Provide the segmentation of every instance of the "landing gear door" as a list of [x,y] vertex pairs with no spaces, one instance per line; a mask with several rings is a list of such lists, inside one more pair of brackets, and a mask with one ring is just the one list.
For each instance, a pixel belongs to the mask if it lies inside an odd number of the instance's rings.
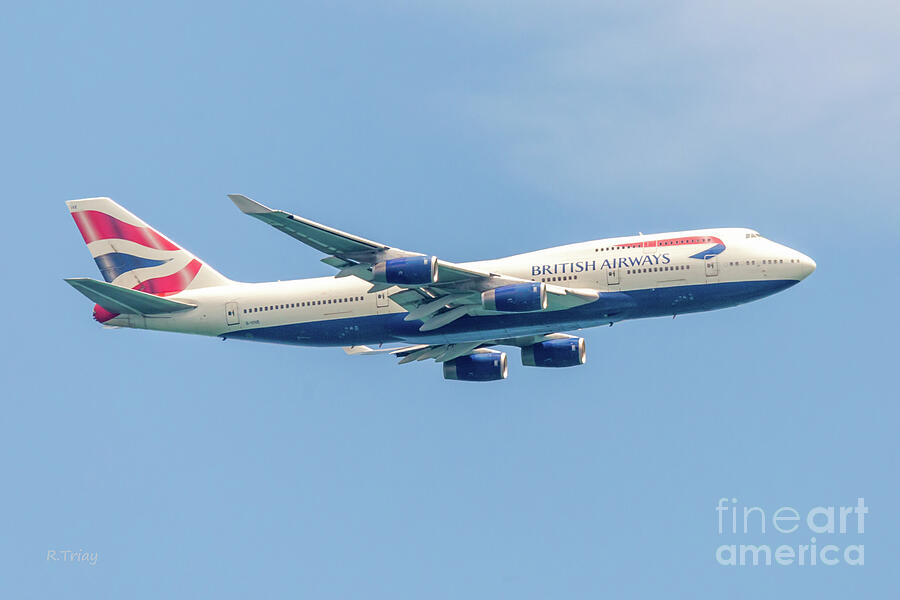
[[607,269],[607,286],[619,285],[619,268],[613,268],[611,269]]
[[238,325],[240,322],[240,318],[238,314],[238,305],[234,302],[229,302],[231,303],[226,303],[225,308],[226,323],[230,326]]
[[713,278],[718,276],[717,255],[707,255],[705,258],[705,273],[708,278]]

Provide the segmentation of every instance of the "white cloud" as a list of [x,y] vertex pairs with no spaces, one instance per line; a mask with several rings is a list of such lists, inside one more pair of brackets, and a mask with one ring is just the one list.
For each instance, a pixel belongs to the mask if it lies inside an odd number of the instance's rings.
[[[764,179],[800,190],[822,180],[868,189],[872,202],[895,204],[888,191],[898,182],[895,166],[900,147],[900,5],[892,3],[761,2],[757,3],[690,2],[614,10],[588,2],[567,6],[531,5],[508,11],[469,5],[463,15],[478,34],[499,35],[522,50],[525,59],[511,64],[489,85],[456,93],[467,119],[473,119],[506,160],[506,166],[534,185],[560,186],[575,196],[620,189],[656,190],[655,180],[682,187],[703,185],[725,169],[739,178]],[[795,201],[813,203],[821,199],[797,197]]]

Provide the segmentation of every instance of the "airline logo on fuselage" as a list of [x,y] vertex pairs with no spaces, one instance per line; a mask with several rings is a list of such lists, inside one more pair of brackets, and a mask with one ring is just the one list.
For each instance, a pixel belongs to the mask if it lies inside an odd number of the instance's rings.
[[601,261],[595,260],[576,261],[552,264],[532,265],[531,270],[532,276],[570,274],[596,270],[646,266],[665,265],[671,262],[670,253],[664,252],[660,253],[658,249],[681,246],[715,244],[708,249],[689,256],[688,258],[704,260],[717,255],[724,251],[726,247],[724,243],[720,238],[712,236],[693,236],[615,245],[616,249],[637,248],[653,248],[655,253],[638,256],[621,257],[605,259]]

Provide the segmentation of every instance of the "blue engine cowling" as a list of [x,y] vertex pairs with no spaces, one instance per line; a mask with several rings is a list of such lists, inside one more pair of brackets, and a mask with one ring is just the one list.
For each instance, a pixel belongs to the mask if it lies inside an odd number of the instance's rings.
[[537,311],[547,308],[547,299],[546,284],[539,282],[531,282],[498,287],[482,293],[482,305],[486,310],[506,312],[518,312]]
[[444,378],[451,380],[474,381],[491,381],[505,379],[508,374],[508,364],[506,352],[484,352],[482,353],[475,353],[447,361],[443,363]]
[[392,259],[376,264],[372,269],[374,281],[385,283],[401,285],[425,285],[437,282],[438,277],[437,264],[437,258],[433,256],[417,256]]
[[566,338],[550,340],[521,348],[522,364],[526,366],[549,367],[562,367],[577,366],[586,363],[585,338]]

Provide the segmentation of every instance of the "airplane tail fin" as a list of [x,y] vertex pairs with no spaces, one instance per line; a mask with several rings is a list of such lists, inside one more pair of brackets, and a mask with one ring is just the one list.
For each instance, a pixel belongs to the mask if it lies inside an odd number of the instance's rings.
[[109,198],[87,198],[65,202],[104,279],[108,283],[158,296],[168,296],[190,289],[216,286],[231,283],[227,278],[136,216]]

